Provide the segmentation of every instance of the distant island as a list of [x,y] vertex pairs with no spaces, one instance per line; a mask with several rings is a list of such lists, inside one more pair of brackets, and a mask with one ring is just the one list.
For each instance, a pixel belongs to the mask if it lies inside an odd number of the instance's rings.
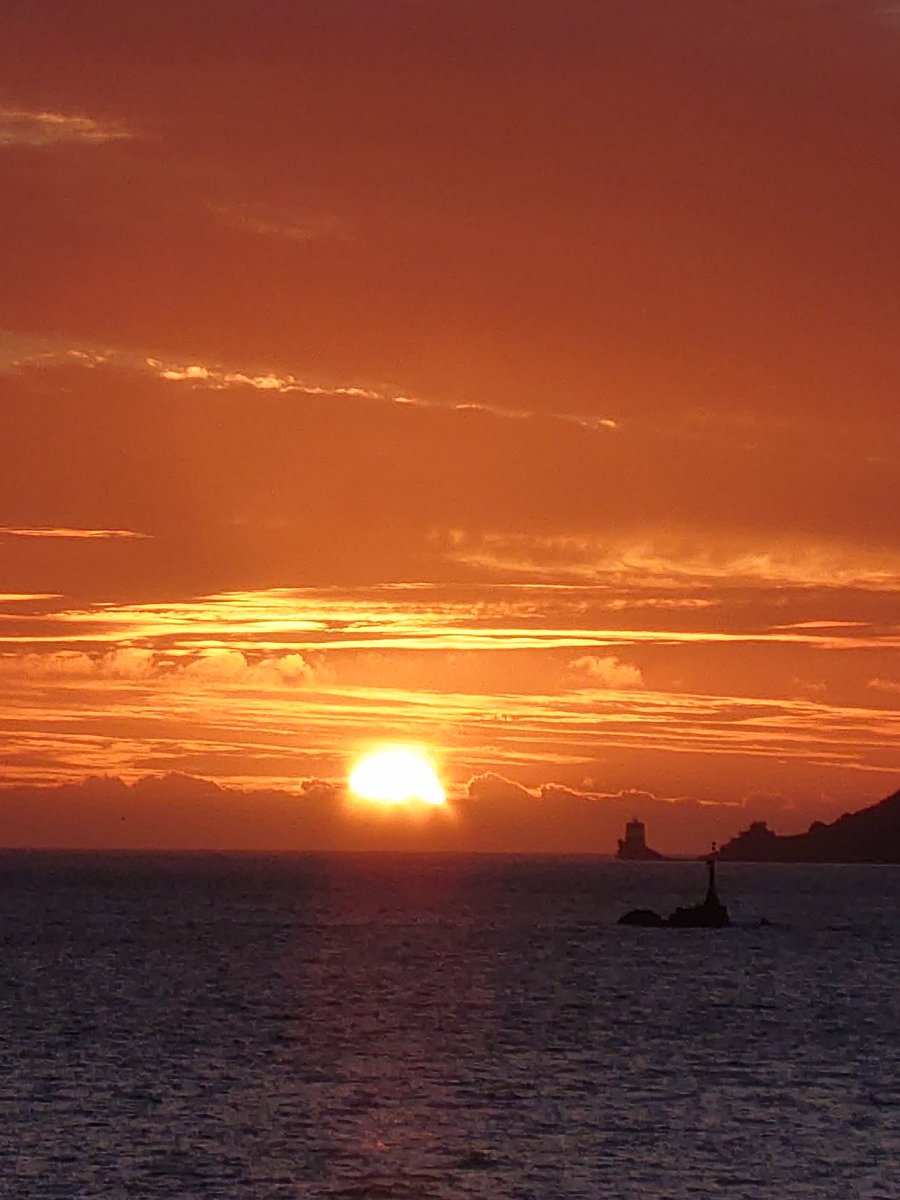
[[867,863],[900,864],[900,790],[878,803],[854,813],[846,813],[832,823],[814,822],[805,834],[782,836],[772,832],[765,821],[757,821],[719,849],[719,860],[738,862]]
[[626,824],[625,839],[618,839],[617,859],[628,861],[651,861],[662,860],[664,856],[646,845],[646,832],[644,823],[636,817]]

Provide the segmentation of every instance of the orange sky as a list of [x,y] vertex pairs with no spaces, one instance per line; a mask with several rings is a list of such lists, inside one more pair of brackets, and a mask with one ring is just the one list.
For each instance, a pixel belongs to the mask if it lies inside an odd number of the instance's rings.
[[[1,843],[75,845],[395,846],[610,850],[624,816],[642,813],[660,850],[691,851],[761,815],[786,832],[876,800],[896,787],[900,757],[900,525],[896,506],[900,431],[900,6],[881,0],[695,0],[345,0],[248,3],[7,0],[0,11],[0,753]],[[341,790],[355,753],[384,739],[431,747],[451,796],[454,817],[373,822],[346,813]],[[207,780],[115,784],[175,772]]]

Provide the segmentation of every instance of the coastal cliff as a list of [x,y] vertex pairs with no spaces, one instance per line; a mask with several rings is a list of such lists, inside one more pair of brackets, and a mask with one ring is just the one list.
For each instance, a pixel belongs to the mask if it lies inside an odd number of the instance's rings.
[[726,861],[765,862],[846,863],[864,862],[900,864],[900,790],[876,804],[854,813],[845,814],[832,823],[814,822],[805,834],[779,836],[769,829],[765,821],[756,822],[720,848],[719,858]]

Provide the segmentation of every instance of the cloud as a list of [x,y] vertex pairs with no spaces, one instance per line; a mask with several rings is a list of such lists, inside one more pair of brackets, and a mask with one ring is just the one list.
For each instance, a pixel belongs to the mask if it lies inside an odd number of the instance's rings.
[[256,373],[197,363],[167,363],[160,359],[149,356],[144,364],[160,378],[169,382],[190,383],[218,391],[239,388],[248,388],[263,392],[294,393],[312,397],[344,396],[353,399],[376,400],[387,402],[420,403],[408,397],[399,397],[378,390],[349,385],[331,384],[315,384],[304,382],[292,374],[271,372]]
[[846,808],[842,798],[793,801],[780,794],[757,793],[746,797],[743,802],[713,802],[701,796],[662,796],[641,788],[627,788],[614,791],[584,790],[549,781],[532,790],[499,774],[484,773],[469,780],[468,795],[459,802],[460,820],[475,848],[485,848],[502,837],[507,847],[525,852],[548,852],[613,853],[627,821],[636,816],[647,824],[648,844],[666,854],[703,853],[712,841],[722,842],[735,835],[748,819],[769,818],[791,833],[805,829],[814,818],[832,819]]
[[339,784],[329,780],[317,778],[309,778],[301,781],[301,792],[304,799],[326,803],[336,803],[344,798],[345,789]]
[[31,602],[60,599],[61,597],[59,593],[11,592],[4,593],[0,591],[0,604]]
[[173,684],[183,683],[214,687],[230,685],[261,688],[292,688],[320,683],[328,678],[328,673],[297,652],[249,657],[240,651],[222,647],[202,650],[189,657],[176,658],[141,647],[120,647],[95,655],[73,650],[0,656],[0,675],[22,680],[73,681],[129,680]]
[[0,656],[0,675],[24,681],[42,679],[55,681],[98,679],[143,679],[154,675],[156,658],[151,651],[127,647],[121,647],[100,655],[92,656],[79,651],[61,651],[41,654],[32,652],[21,654]]
[[90,777],[78,782],[51,787],[14,786],[0,789],[0,802],[4,816],[4,846],[115,848],[308,850],[313,849],[349,849],[358,841],[360,830],[348,822],[338,801],[339,790],[314,780],[297,792],[219,786],[211,780],[176,772],[139,778],[128,784],[118,777]]
[[785,819],[792,820],[798,809],[802,807],[795,799],[778,792],[752,792],[745,796],[741,803],[745,816],[749,820],[781,821],[782,825]]
[[[658,628],[626,628],[613,626],[608,609],[591,610],[591,588],[559,593],[541,588],[497,588],[473,607],[471,590],[448,587],[443,593],[416,587],[397,589],[389,586],[353,589],[277,588],[229,592],[176,601],[67,610],[48,614],[45,621],[67,631],[59,637],[86,636],[136,639],[175,637],[208,647],[227,638],[238,644],[231,649],[302,650],[318,648],[390,650],[505,651],[538,649],[591,651],[601,647],[704,645],[714,646],[773,645],[837,649],[900,648],[900,636],[893,627],[857,634],[852,627],[784,630],[768,628],[724,630],[714,624],[686,629],[669,622]],[[620,660],[588,653],[577,659],[583,671],[594,657],[599,675],[610,678],[616,661],[624,672],[639,670]],[[626,676],[637,686],[636,675]]]
[[121,124],[98,121],[82,115],[66,114],[56,112],[5,107],[0,109],[0,146],[50,146],[65,143],[76,143],[96,145],[129,139],[134,135]]
[[69,539],[75,540],[138,539],[145,539],[151,537],[148,533],[124,529],[97,529],[43,526],[0,526],[0,537]]
[[229,205],[212,205],[211,209],[225,225],[254,235],[276,238],[291,242],[302,243],[323,239],[348,240],[351,236],[351,229],[346,221],[331,213],[299,213],[286,209],[258,204],[233,204]]
[[621,427],[620,422],[609,417],[567,413],[563,411],[547,413],[530,409],[521,409],[508,405],[499,405],[495,403],[480,402],[465,400],[446,405],[431,401],[427,407],[447,407],[458,413],[482,414],[503,419],[524,422],[543,419],[576,426],[592,433],[606,433],[619,431]]
[[493,532],[471,533],[457,528],[445,533],[447,556],[462,565],[525,579],[551,579],[558,581],[610,581],[622,585],[671,588],[711,584],[820,587],[900,590],[900,552],[889,547],[864,548],[857,543],[834,543],[806,538],[776,544],[768,533],[765,546],[749,543],[744,549],[713,552],[686,531],[674,546],[670,537],[646,531],[640,540],[616,540],[591,531],[547,535]]
[[[462,417],[483,418],[520,423],[539,422],[575,426],[592,434],[606,434],[620,430],[620,424],[611,418],[561,412],[552,413],[518,408],[514,405],[429,398],[395,387],[362,385],[337,381],[325,382],[312,380],[282,369],[257,370],[244,365],[204,362],[158,354],[142,354],[132,350],[86,345],[72,346],[67,342],[41,336],[4,333],[0,338],[0,370],[49,368],[64,365],[94,369],[105,366],[150,374],[169,383],[185,384],[215,392],[241,389],[312,398],[333,396],[373,401],[394,406],[453,413]],[[321,234],[316,234],[314,224],[306,234],[302,225],[291,231],[288,227],[254,225],[252,230],[297,241],[325,235],[326,223]]]
[[885,679],[880,677],[876,677],[868,681],[868,686],[874,689],[893,694],[900,694],[900,681]]
[[662,800],[652,793],[635,788],[621,789],[615,792],[605,792],[594,787],[577,789],[557,783],[541,784],[540,794],[543,799],[562,801],[589,801],[617,805],[623,805],[638,812],[661,803],[668,805],[687,803],[684,798],[673,800]]
[[293,652],[250,660],[242,651],[225,648],[214,648],[205,651],[182,666],[175,666],[174,673],[190,679],[222,684],[232,683],[243,686],[280,687],[308,686],[323,681],[327,676],[321,667],[315,667],[299,653]]
[[[636,815],[646,823],[649,844],[665,853],[702,853],[712,840],[725,841],[750,819],[776,819],[783,832],[804,830],[813,819],[833,819],[848,807],[841,797],[794,804],[778,793],[749,795],[743,803],[713,803],[694,796],[664,797],[643,789],[583,792],[551,781],[532,789],[494,772],[473,776],[465,793],[428,821],[412,822],[404,814],[347,804],[343,777],[299,776],[291,786],[262,786],[233,782],[225,785],[187,771],[132,775],[84,775],[76,781],[51,786],[12,782],[0,788],[3,827],[0,837],[4,846],[124,848],[297,850],[414,849],[547,853],[612,854],[626,822]],[[876,794],[849,806],[858,808],[879,798]]]
[[496,773],[488,772],[472,776],[466,786],[469,799],[476,801],[482,800],[499,802],[535,800],[540,795],[530,791],[522,785],[514,782]]
[[[469,780],[467,796],[459,802],[460,819],[477,849],[504,845],[522,852],[571,852],[612,854],[626,822],[636,815],[647,822],[650,844],[664,852],[703,850],[710,839],[736,832],[735,808],[724,803],[704,808],[698,800],[688,797],[666,799],[641,789],[626,789],[615,792],[583,791],[555,782],[541,783],[534,791],[497,773],[483,773]],[[689,846],[685,841],[685,830],[693,841]]]
[[637,666],[624,662],[613,656],[600,657],[592,655],[585,655],[571,661],[568,668],[572,672],[585,675],[596,686],[616,690],[632,690],[644,688],[642,672]]

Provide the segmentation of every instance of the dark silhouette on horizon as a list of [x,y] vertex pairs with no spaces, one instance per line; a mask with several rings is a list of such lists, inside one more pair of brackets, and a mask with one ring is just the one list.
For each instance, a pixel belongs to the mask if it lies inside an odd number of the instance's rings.
[[618,924],[635,926],[681,928],[723,928],[731,925],[727,909],[721,902],[717,892],[715,876],[716,870],[716,847],[713,843],[712,852],[706,860],[708,875],[708,883],[706,895],[702,903],[691,906],[679,906],[667,919],[650,909],[637,909],[627,912],[619,920]]
[[627,822],[624,839],[618,839],[617,859],[625,861],[657,861],[665,859],[662,854],[650,848],[646,842],[646,826],[636,815],[631,821]]
[[764,821],[756,821],[723,846],[719,853],[722,860],[736,862],[868,863],[900,864],[900,790],[877,803],[854,813],[846,813],[832,823],[813,822],[806,833],[794,835],[776,835]]

